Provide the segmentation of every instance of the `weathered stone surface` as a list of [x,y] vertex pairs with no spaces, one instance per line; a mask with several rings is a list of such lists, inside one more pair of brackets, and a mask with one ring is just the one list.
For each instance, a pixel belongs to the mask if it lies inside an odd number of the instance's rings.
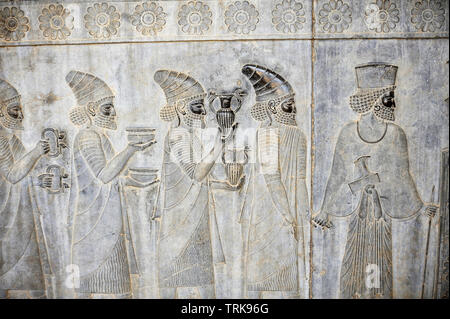
[[[443,298],[448,292],[448,1],[261,0],[257,1],[117,1],[99,2],[73,0],[56,3],[49,1],[0,1],[0,298],[405,298]],[[204,112],[205,129],[198,127]]]

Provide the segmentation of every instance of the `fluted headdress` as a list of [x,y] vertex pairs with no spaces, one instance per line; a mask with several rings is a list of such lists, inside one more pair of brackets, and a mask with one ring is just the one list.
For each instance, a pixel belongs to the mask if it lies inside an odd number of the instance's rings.
[[189,75],[179,72],[167,70],[158,70],[154,75],[155,82],[158,83],[163,90],[165,94],[167,102],[167,105],[160,110],[160,116],[162,120],[170,122],[176,117],[176,109],[182,112],[184,112],[186,105],[191,101],[205,98],[206,94],[201,84]]
[[20,104],[20,96],[17,90],[10,84],[7,81],[0,79],[0,125],[6,128],[15,130],[19,130],[23,129],[22,122],[22,118],[14,118],[9,115],[7,110],[7,106],[12,103],[16,103]]
[[17,90],[10,84],[6,81],[2,79],[0,79],[0,102],[2,105],[6,105],[13,101],[17,101],[21,98]]
[[79,106],[83,106],[88,104],[89,102],[98,103],[106,99],[110,99],[114,97],[114,94],[107,84],[103,81],[97,77],[91,74],[78,71],[70,71],[66,76],[66,81],[71,88],[77,100]]
[[254,119],[258,121],[265,121],[268,117],[266,107],[271,106],[273,107],[279,104],[285,100],[294,96],[294,92],[290,84],[280,75],[265,67],[253,64],[248,64],[242,67],[242,73],[248,78],[255,90],[256,98],[257,103],[251,108],[251,114]]
[[78,106],[71,109],[69,113],[70,120],[76,125],[80,126],[88,122],[89,118],[86,107],[88,103],[100,104],[104,101],[111,100],[114,98],[114,94],[107,84],[97,77],[91,74],[78,71],[71,71],[65,77],[66,81],[72,90],[77,100]]

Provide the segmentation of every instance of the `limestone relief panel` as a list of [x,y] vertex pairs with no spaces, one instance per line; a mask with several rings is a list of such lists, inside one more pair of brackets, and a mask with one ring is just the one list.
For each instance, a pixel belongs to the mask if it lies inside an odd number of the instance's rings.
[[448,298],[448,0],[372,0],[118,1],[65,1],[0,1],[0,298],[140,299],[145,298],[301,298]]

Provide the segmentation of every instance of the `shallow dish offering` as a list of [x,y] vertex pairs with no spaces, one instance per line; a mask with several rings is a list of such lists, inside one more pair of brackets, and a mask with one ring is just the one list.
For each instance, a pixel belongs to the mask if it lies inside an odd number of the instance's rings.
[[131,144],[144,144],[152,141],[155,137],[155,133],[156,129],[152,128],[140,127],[130,127],[126,129],[128,142]]
[[157,169],[149,168],[129,168],[129,176],[136,181],[140,183],[149,183],[155,181],[158,177],[158,171]]

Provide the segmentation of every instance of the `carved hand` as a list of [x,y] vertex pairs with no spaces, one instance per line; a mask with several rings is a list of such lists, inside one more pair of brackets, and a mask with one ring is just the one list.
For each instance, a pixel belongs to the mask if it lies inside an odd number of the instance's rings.
[[48,141],[44,140],[40,140],[36,145],[36,147],[39,151],[41,155],[47,154],[50,150],[50,145]]
[[320,212],[320,213],[313,217],[312,220],[313,225],[316,227],[318,226],[324,230],[328,228],[328,229],[333,227],[333,223],[329,220],[329,215],[325,212]]
[[46,173],[39,175],[39,186],[43,188],[50,189],[52,188],[53,181],[53,177],[54,175],[50,173]]
[[436,213],[439,206],[435,204],[430,204],[428,205],[427,205],[424,213],[429,217],[432,218],[434,217]]

